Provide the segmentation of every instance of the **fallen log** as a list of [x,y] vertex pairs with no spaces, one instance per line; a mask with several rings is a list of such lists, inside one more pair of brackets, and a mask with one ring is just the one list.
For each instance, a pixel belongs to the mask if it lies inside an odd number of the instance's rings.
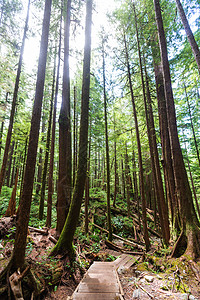
[[149,231],[154,235],[159,238],[161,238],[161,235],[154,230],[149,227],[147,227],[148,231]]
[[123,249],[112,242],[108,241],[110,240],[105,240],[105,243],[107,247],[113,250],[118,251],[123,253],[124,252]]
[[40,233],[44,235],[48,235],[48,229],[45,230],[36,228],[29,226],[28,225],[29,230],[30,230]]
[[53,242],[55,245],[57,243],[57,239],[52,236],[49,236],[49,240]]
[[[121,240],[126,244],[130,245],[134,247],[141,248],[143,251],[144,249],[144,247],[143,246],[138,244],[138,243],[130,241],[115,234],[112,234],[113,236],[114,237]],[[94,223],[91,225],[93,225],[97,228],[107,233],[109,232],[105,229]]]
[[110,240],[106,240],[105,243],[107,246],[107,247],[111,249],[119,252],[119,251],[124,254],[135,255],[143,255],[144,253],[143,251],[139,252],[135,252],[126,250],[120,247],[114,243],[109,241]]

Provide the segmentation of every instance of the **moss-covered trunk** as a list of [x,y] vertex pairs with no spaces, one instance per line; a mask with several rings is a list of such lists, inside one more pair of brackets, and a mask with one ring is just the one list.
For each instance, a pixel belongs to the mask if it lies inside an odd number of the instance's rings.
[[80,213],[81,205],[83,196],[86,177],[87,165],[88,132],[89,103],[90,73],[91,42],[91,35],[92,13],[92,0],[87,0],[86,7],[87,5],[86,12],[85,44],[84,53],[83,78],[82,87],[81,115],[80,126],[79,154],[78,159],[78,167],[76,176],[75,185],[70,206],[68,215],[64,226],[59,239],[57,243],[53,249],[51,255],[68,252],[69,256],[73,256],[73,239],[78,221]]

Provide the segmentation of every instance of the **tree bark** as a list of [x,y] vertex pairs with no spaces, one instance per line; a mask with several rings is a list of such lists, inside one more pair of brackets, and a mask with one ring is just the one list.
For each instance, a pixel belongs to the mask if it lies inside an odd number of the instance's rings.
[[26,35],[28,28],[29,13],[30,5],[30,0],[29,0],[28,4],[27,13],[24,30],[23,36],[22,43],[18,65],[17,73],[16,77],[14,90],[12,104],[10,115],[9,124],[7,135],[5,148],[4,151],[4,155],[1,169],[0,176],[0,192],[1,194],[2,185],[3,187],[5,175],[9,149],[12,135],[12,132],[15,114],[16,109],[17,99],[19,87],[21,71],[23,58],[24,49],[25,43]]
[[21,200],[23,189],[23,184],[24,178],[25,166],[27,155],[28,138],[28,135],[25,140],[24,153],[23,162],[21,174],[21,178],[20,191],[19,204],[20,206]]
[[12,262],[15,269],[22,268],[24,264],[25,260],[25,253],[27,237],[28,226],[32,196],[35,167],[39,134],[42,104],[43,95],[44,87],[46,66],[47,54],[48,41],[50,20],[51,10],[51,6],[52,0],[46,0],[44,13],[40,51],[37,76],[35,97],[32,115],[31,126],[29,138],[29,142],[26,165],[24,179],[24,183],[23,188],[22,197],[19,210],[17,226],[16,231],[14,248],[12,256]]
[[7,186],[8,188],[10,185],[10,183],[11,169],[13,157],[13,154],[15,145],[15,141],[13,140],[11,145],[10,148],[9,154],[8,157],[8,163],[5,179],[5,183]]
[[180,213],[181,219],[182,233],[174,249],[174,253],[177,253],[178,248],[182,240],[186,237],[187,248],[186,249],[186,254],[190,255],[193,259],[200,256],[200,246],[198,242],[200,238],[199,221],[198,221],[193,202],[192,195],[184,163],[180,145],[178,135],[175,108],[171,80],[168,57],[167,52],[167,48],[161,12],[159,0],[154,0],[154,4],[155,10],[156,20],[158,31],[161,56],[163,73],[165,93],[167,109],[168,125],[169,126],[170,142],[172,157],[174,173],[176,188],[179,204]]
[[[3,132],[5,119],[5,115],[4,114],[3,119],[1,123],[0,136],[0,157],[1,157],[2,143]],[[8,100],[9,92],[6,92],[6,97],[5,101],[7,104]]]
[[146,208],[146,202],[144,186],[144,178],[143,169],[142,156],[140,138],[138,124],[137,115],[133,90],[131,75],[129,60],[128,48],[127,47],[126,38],[124,34],[124,43],[126,56],[127,72],[127,73],[131,95],[133,110],[135,125],[137,143],[138,151],[139,170],[140,172],[140,188],[141,192],[142,208],[142,215],[143,231],[146,248],[148,252],[150,248],[150,243],[148,233],[147,225]]
[[161,225],[162,235],[165,245],[168,245],[170,237],[169,219],[168,210],[165,198],[163,185],[159,159],[157,144],[156,139],[156,135],[154,121],[153,112],[151,102],[151,98],[148,79],[146,68],[145,69],[146,85],[147,93],[148,111],[150,132],[149,132],[152,144],[152,150],[153,160],[155,171],[155,178],[157,189],[154,190],[157,191],[157,197],[156,195],[158,205],[158,209],[160,217],[160,221]]
[[73,128],[73,186],[74,188],[76,174],[77,166],[77,126],[78,128],[77,119],[77,89],[75,85],[74,87],[74,111]]
[[52,88],[50,106],[49,117],[48,124],[47,135],[46,139],[45,156],[43,169],[42,178],[42,182],[40,198],[39,207],[39,219],[41,220],[43,219],[44,211],[45,190],[46,185],[47,173],[49,159],[49,155],[51,136],[52,119],[53,107],[53,103],[55,87],[55,82],[56,64],[56,53],[55,55],[54,62],[53,77]]
[[113,203],[113,207],[116,207],[116,200],[119,189],[119,178],[118,171],[117,154],[117,147],[115,127],[115,113],[114,115],[114,172],[115,176],[114,185],[114,194]]
[[130,211],[131,207],[130,206],[131,190],[131,186],[132,184],[130,174],[129,161],[127,147],[127,143],[125,146],[125,156],[124,160],[125,164],[125,171],[126,187],[126,195],[127,209],[128,217],[130,217]]
[[88,233],[89,218],[88,220],[89,211],[88,213],[89,207],[89,203],[90,187],[90,165],[91,149],[91,116],[90,118],[90,126],[89,145],[88,161],[87,166],[87,175],[85,185],[85,234],[89,234]]
[[67,6],[65,12],[64,43],[64,58],[63,77],[62,96],[62,100],[60,113],[59,120],[59,173],[58,180],[57,203],[57,220],[56,231],[59,236],[61,232],[65,223],[69,208],[71,199],[72,177],[72,166],[71,159],[72,161],[71,139],[70,100],[70,86],[69,63],[69,44],[70,26],[71,4],[71,0],[67,0]]
[[81,110],[80,131],[78,163],[78,167],[76,176],[75,185],[69,211],[66,221],[59,239],[56,245],[52,250],[51,255],[54,255],[58,253],[64,253],[68,252],[68,253],[71,258],[74,254],[73,245],[73,239],[78,221],[80,213],[81,206],[84,190],[86,177],[87,167],[87,159],[88,137],[88,129],[89,107],[90,76],[90,69],[91,47],[91,36],[92,14],[92,0],[87,0],[86,5],[86,16],[85,39],[84,57],[83,72],[82,93]]
[[[40,147],[39,152],[39,158],[37,164],[37,175],[35,191],[35,197],[37,200],[38,202],[39,198],[39,195],[41,187],[42,174],[43,162],[43,147]],[[43,111],[42,120],[41,132],[42,136],[41,140],[42,146],[44,142],[45,124],[45,120],[44,113]]]
[[[168,245],[170,237],[169,222],[168,217],[168,213],[166,205],[161,174],[160,170],[158,153],[156,139],[154,123],[153,115],[152,111],[150,94],[147,75],[146,71],[146,93],[145,91],[145,87],[141,55],[139,36],[136,13],[135,9],[135,5],[133,4],[134,17],[135,19],[136,32],[138,51],[140,70],[142,84],[143,96],[145,110],[147,129],[151,159],[152,172],[153,172],[154,185],[160,218],[160,222],[161,226],[163,240],[166,245]],[[147,99],[148,101],[148,108],[147,105]],[[145,96],[147,91],[147,97]]]
[[107,195],[107,222],[109,234],[108,235],[108,240],[111,241],[112,241],[112,231],[111,218],[110,199],[110,163],[109,150],[108,131],[107,112],[107,105],[106,86],[105,66],[105,58],[104,41],[102,36],[102,48],[103,68],[103,84],[104,104],[104,110],[105,128],[105,132],[106,152],[106,175],[107,183],[106,187]]
[[182,5],[180,1],[181,0],[175,0],[182,22],[183,25],[189,42],[195,59],[196,61],[199,73],[200,73],[200,51],[193,34],[189,24],[186,16]]
[[16,173],[15,180],[15,184],[13,188],[12,194],[10,199],[8,207],[6,211],[5,216],[8,217],[13,216],[16,212],[16,194],[17,188],[18,178],[19,170],[18,168]]
[[199,165],[200,167],[200,159],[198,146],[195,132],[193,122],[191,110],[190,104],[187,92],[187,90],[184,82],[184,87],[186,99],[188,107],[188,109],[190,120],[191,127],[193,135],[194,142],[196,150],[197,157]]
[[57,103],[59,85],[60,65],[61,46],[62,28],[62,11],[61,14],[60,24],[59,41],[58,57],[57,72],[56,79],[55,96],[54,103],[53,116],[52,125],[51,140],[50,159],[49,169],[48,186],[47,214],[46,225],[47,227],[51,227],[51,223],[52,205],[53,185],[53,178],[54,162],[55,142],[56,119]]

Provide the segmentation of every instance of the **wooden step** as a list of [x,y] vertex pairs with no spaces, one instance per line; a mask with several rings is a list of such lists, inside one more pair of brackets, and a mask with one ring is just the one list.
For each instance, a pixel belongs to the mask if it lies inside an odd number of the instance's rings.
[[72,297],[73,300],[98,300],[123,299],[123,291],[116,270],[121,266],[126,266],[127,268],[133,264],[136,260],[132,255],[123,254],[113,262],[94,262],[90,267],[76,289]]
[[89,293],[77,293],[73,295],[73,300],[117,300],[121,299],[119,294],[115,293],[106,293],[108,294],[102,293],[97,293],[93,294]]
[[117,282],[113,283],[97,283],[81,282],[78,289],[77,290],[78,293],[119,293],[119,286]]

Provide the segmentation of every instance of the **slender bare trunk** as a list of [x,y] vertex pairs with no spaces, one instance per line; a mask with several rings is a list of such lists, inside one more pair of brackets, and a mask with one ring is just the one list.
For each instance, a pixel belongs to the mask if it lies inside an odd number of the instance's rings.
[[9,124],[7,135],[6,143],[4,151],[4,155],[1,169],[0,176],[0,192],[1,194],[2,185],[3,187],[5,175],[9,149],[12,135],[12,132],[15,114],[17,101],[19,87],[21,71],[23,58],[24,49],[25,43],[26,35],[28,28],[29,13],[30,5],[30,0],[29,0],[28,4],[27,13],[25,24],[23,37],[22,41],[22,45],[21,47],[19,60],[18,64],[17,75],[16,77],[14,90],[12,104],[10,115]]
[[60,27],[59,40],[58,59],[57,69],[56,82],[55,93],[54,106],[52,123],[51,136],[51,141],[50,160],[49,168],[48,187],[48,197],[47,204],[48,202],[47,209],[47,214],[46,225],[47,227],[51,227],[51,223],[52,205],[53,185],[53,178],[54,162],[55,142],[56,119],[57,103],[59,85],[60,65],[61,46],[62,28],[62,13],[61,11]]
[[200,51],[193,34],[189,24],[186,16],[182,5],[180,1],[181,0],[175,0],[182,22],[183,25],[189,42],[197,64],[199,72],[200,74]]
[[69,44],[70,26],[71,4],[71,0],[68,0],[65,15],[64,44],[64,58],[63,77],[62,96],[62,100],[60,113],[59,120],[59,171],[58,182],[57,205],[57,221],[56,230],[58,235],[60,234],[65,223],[69,208],[71,199],[72,170],[72,166],[71,159],[72,161],[71,144],[71,131],[70,108],[70,86],[69,63]]
[[45,155],[43,170],[42,177],[42,182],[40,198],[39,207],[39,219],[41,220],[43,219],[44,211],[45,190],[46,186],[47,172],[49,160],[49,155],[51,136],[52,119],[53,109],[53,103],[55,87],[55,82],[56,64],[56,53],[55,55],[54,62],[53,77],[52,88],[50,105],[49,116],[47,134],[46,138]]
[[108,134],[107,109],[107,105],[106,86],[105,65],[105,57],[104,42],[102,42],[102,47],[103,65],[103,83],[104,101],[104,110],[105,128],[105,132],[106,150],[106,172],[107,184],[106,188],[107,194],[107,214],[108,232],[109,230],[108,239],[110,241],[112,241],[112,232],[111,217],[110,198],[110,164],[109,149]]
[[46,0],[44,13],[42,33],[38,66],[35,97],[32,115],[31,126],[29,138],[29,143],[24,178],[23,191],[19,209],[17,226],[16,230],[15,241],[12,259],[13,265],[16,269],[23,267],[25,260],[25,253],[27,238],[28,225],[31,205],[34,177],[36,160],[38,143],[41,114],[44,87],[47,55],[48,41],[50,20],[51,10],[51,6],[52,0]]
[[124,36],[124,43],[126,54],[127,74],[129,82],[129,86],[131,94],[131,98],[132,102],[133,110],[135,125],[137,143],[138,151],[139,170],[140,172],[140,188],[141,192],[142,208],[142,216],[143,228],[144,238],[147,252],[150,248],[150,243],[148,233],[147,225],[146,208],[146,202],[144,184],[144,178],[143,169],[142,156],[140,139],[138,123],[135,102],[135,98],[134,98],[132,82],[131,75],[129,60],[129,57],[127,45],[125,35]]

